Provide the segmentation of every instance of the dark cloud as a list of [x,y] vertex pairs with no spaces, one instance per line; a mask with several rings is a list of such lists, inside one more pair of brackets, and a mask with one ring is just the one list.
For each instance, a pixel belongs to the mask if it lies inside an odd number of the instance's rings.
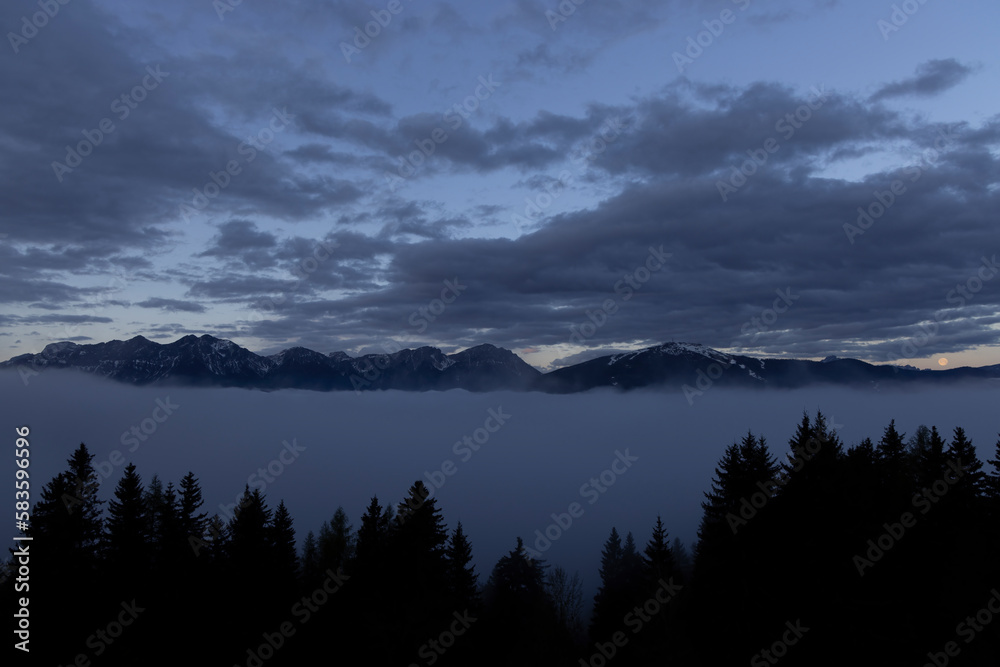
[[98,316],[84,315],[60,314],[51,314],[53,315],[29,316],[19,318],[19,324],[77,324],[110,323],[113,321],[111,318]]
[[892,98],[913,96],[926,97],[937,95],[956,86],[963,81],[975,70],[971,67],[963,64],[952,58],[931,60],[923,63],[917,67],[915,76],[884,85],[871,97],[871,101],[879,101]]
[[179,300],[153,297],[134,304],[139,307],[154,309],[159,309],[168,312],[186,312],[199,313],[206,312],[206,308],[200,304]]
[[[952,290],[969,282],[997,249],[990,211],[996,204],[1000,166],[988,147],[997,143],[996,129],[919,125],[834,92],[790,140],[726,202],[721,199],[716,183],[741,161],[733,146],[757,147],[773,132],[775,119],[800,107],[805,99],[779,87],[758,86],[742,91],[727,91],[716,108],[696,110],[671,93],[638,103],[636,126],[619,139],[592,167],[646,174],[594,209],[550,217],[535,232],[516,239],[442,239],[389,248],[391,260],[370,290],[337,298],[290,301],[250,330],[262,338],[285,339],[300,331],[323,330],[339,342],[355,340],[359,331],[376,332],[405,341],[470,345],[488,340],[509,348],[569,344],[572,325],[603,322],[585,345],[595,349],[679,339],[761,354],[813,357],[834,354],[886,361],[909,357],[906,341],[921,341],[921,331],[936,322],[931,347],[958,350],[1000,343],[995,325],[1000,306],[1000,282],[989,283],[958,308]],[[921,158],[855,183],[816,176],[839,145],[852,145],[859,136],[875,141],[909,141]],[[681,128],[674,137],[705,136],[709,157],[682,150],[674,162],[638,148],[659,142],[668,108]],[[853,241],[845,229],[896,179],[907,188],[883,217]],[[457,280],[465,291],[421,332],[408,319],[440,294],[445,280]],[[673,256],[638,289],[626,290],[623,276],[640,277],[651,247]],[[756,330],[753,324],[783,295],[791,300],[778,320]],[[426,210],[403,206],[381,215],[418,219]],[[709,136],[729,132],[713,155]],[[603,313],[607,299],[614,299],[615,313]],[[962,211],[955,210],[955,192],[962,192]],[[318,284],[330,277],[317,271]]]
[[[775,82],[703,83],[668,75],[604,100],[602,87],[587,87],[589,100],[526,102],[537,87],[596,73],[592,63],[634,36],[660,29],[678,40],[733,2],[651,3],[634,0],[577,4],[565,21],[549,22],[559,2],[524,0],[475,11],[447,1],[423,12],[407,8],[352,64],[339,59],[339,43],[383,5],[357,2],[294,3],[282,12],[261,12],[244,2],[221,22],[206,4],[185,0],[168,13],[116,12],[77,0],[17,55],[0,60],[4,125],[0,130],[0,303],[7,305],[1,326],[113,323],[107,309],[141,308],[176,313],[177,323],[118,322],[118,328],[165,337],[198,332],[184,316],[226,306],[213,333],[247,336],[265,347],[298,341],[321,350],[376,348],[385,338],[452,349],[488,341],[510,348],[558,346],[559,364],[597,353],[675,339],[769,354],[901,357],[927,326],[935,332],[919,352],[997,345],[1000,281],[987,281],[960,305],[949,296],[997,252],[994,217],[1000,195],[1000,117],[946,127],[881,104],[888,99],[937,96],[970,77],[973,67],[951,59],[925,61],[912,77],[884,85],[867,99],[848,90],[812,91]],[[746,32],[764,34],[779,22],[817,15],[838,3],[818,0],[804,5],[785,1],[748,9]],[[861,234],[844,230],[896,181],[906,188]],[[448,281],[463,286],[458,298],[421,328],[412,318],[439,298]],[[746,331],[788,289],[796,299],[767,329]],[[105,117],[113,123],[76,167],[53,168],[93,136]],[[623,288],[625,275],[634,280],[660,246],[672,256],[637,288]],[[496,100],[475,96],[480,76],[499,82]],[[570,345],[571,326],[600,323],[582,344]],[[385,180],[409,161],[401,190]],[[132,107],[115,104],[136,89],[144,99]],[[769,140],[777,146],[762,164],[754,161]],[[23,10],[5,9],[13,26]]]

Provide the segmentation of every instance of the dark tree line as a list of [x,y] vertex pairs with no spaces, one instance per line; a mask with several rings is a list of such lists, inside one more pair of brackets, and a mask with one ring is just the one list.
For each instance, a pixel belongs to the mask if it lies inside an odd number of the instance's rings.
[[[229,521],[203,511],[202,490],[193,473],[166,485],[154,475],[146,482],[130,464],[107,500],[101,499],[91,455],[82,443],[69,459],[65,470],[45,486],[31,514],[32,662],[51,665],[90,664],[176,664],[180,661],[252,667],[340,662],[362,656],[371,665],[788,665],[1000,664],[1000,613],[991,625],[976,617],[1000,585],[1000,440],[988,473],[961,427],[948,438],[922,425],[909,439],[890,422],[877,442],[867,439],[847,449],[820,412],[814,418],[804,415],[788,445],[786,460],[775,459],[763,438],[750,433],[726,449],[711,481],[693,555],[656,519],[646,542],[612,528],[595,569],[601,582],[587,622],[581,577],[530,557],[520,538],[484,578],[474,569],[472,544],[461,523],[449,530],[428,488],[418,480],[395,506],[373,498],[355,527],[341,507],[317,529],[298,540],[291,513],[282,501],[272,509],[261,492],[247,488]],[[2,585],[10,609],[17,608],[13,578]]]

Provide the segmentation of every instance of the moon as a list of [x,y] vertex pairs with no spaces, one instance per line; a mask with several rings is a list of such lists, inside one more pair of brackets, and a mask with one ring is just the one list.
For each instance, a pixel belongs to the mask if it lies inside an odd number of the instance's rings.
[[943,367],[947,365],[948,363],[948,359],[943,357],[938,360],[938,364]]

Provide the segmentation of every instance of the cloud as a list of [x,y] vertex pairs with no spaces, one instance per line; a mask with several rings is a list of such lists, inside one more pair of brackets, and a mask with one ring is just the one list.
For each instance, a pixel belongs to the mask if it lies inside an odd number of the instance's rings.
[[103,323],[110,323],[114,321],[108,317],[85,315],[56,314],[51,315],[31,316],[18,318],[18,323],[23,325],[26,324],[80,324]]
[[920,97],[931,97],[946,91],[956,86],[966,79],[975,69],[952,58],[930,60],[918,66],[913,77],[887,84],[878,89],[871,97],[871,101],[880,101],[888,99],[913,96]]
[[184,312],[201,313],[206,312],[206,308],[200,304],[179,300],[153,297],[135,304],[138,307],[154,309],[159,309],[169,312]]

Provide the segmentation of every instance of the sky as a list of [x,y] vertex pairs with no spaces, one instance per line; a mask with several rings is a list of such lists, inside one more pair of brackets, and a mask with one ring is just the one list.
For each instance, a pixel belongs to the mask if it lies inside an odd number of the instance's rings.
[[1000,82],[995,37],[1000,11],[995,2],[792,0],[432,2],[401,0],[260,3],[200,0],[153,3],[77,0],[11,0],[0,9],[0,148],[0,359],[36,351],[55,341],[98,342],[141,335],[166,343],[189,333],[217,335],[264,354],[299,344],[318,351],[379,352],[389,345],[433,345],[448,353],[486,342],[509,348],[543,371],[614,351],[679,340],[757,356],[819,358],[832,355],[927,367],[1000,364],[1000,237],[996,229],[1000,198]]

